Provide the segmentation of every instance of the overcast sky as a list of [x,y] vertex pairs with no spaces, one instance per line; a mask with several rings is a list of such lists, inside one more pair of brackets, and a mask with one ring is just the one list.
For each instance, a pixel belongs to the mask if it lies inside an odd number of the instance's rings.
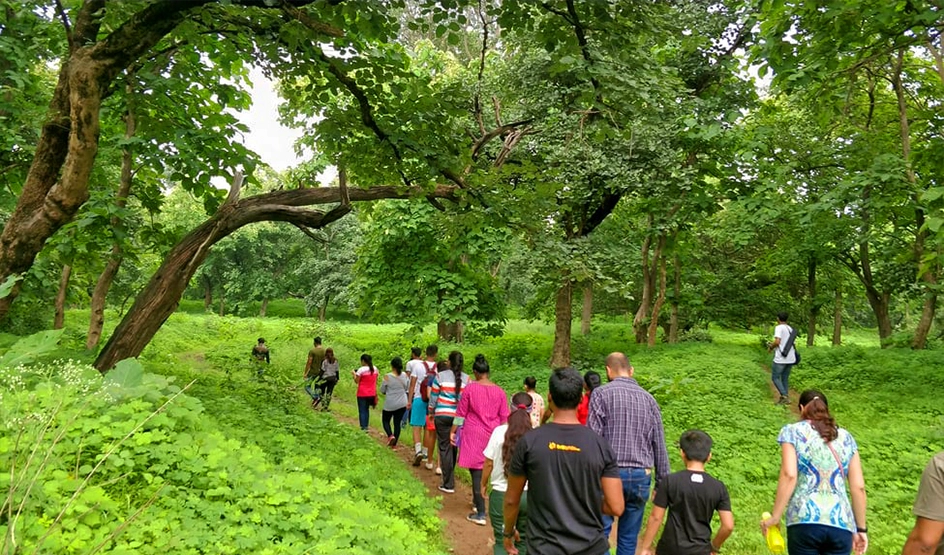
[[280,172],[303,161],[296,156],[293,144],[301,135],[301,131],[282,126],[278,121],[278,107],[280,100],[275,89],[275,83],[266,78],[260,69],[254,67],[251,72],[252,90],[252,107],[247,111],[236,114],[240,120],[250,128],[250,132],[244,136],[244,144],[261,156],[262,160]]

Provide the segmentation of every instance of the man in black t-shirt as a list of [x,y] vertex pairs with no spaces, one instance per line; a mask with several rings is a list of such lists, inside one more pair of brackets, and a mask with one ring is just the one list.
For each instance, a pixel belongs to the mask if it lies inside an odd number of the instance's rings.
[[[710,555],[718,552],[733,530],[734,523],[729,496],[725,485],[708,474],[703,470],[711,455],[712,440],[707,434],[699,430],[691,430],[682,434],[679,444],[686,470],[670,474],[657,489],[654,503],[644,535],[640,543],[642,555]],[[652,550],[652,544],[665,516],[668,508],[668,521],[656,549]],[[711,538],[711,519],[717,510],[721,525],[714,539]]]
[[508,473],[508,485],[504,502],[504,547],[510,555],[518,554],[515,543],[519,536],[515,526],[518,516],[520,499],[524,486],[528,484],[528,520],[526,542],[528,552],[543,555],[603,555],[609,552],[609,543],[603,532],[603,514],[619,517],[625,506],[619,472],[612,449],[602,437],[579,423],[576,412],[583,390],[583,379],[575,369],[567,368],[554,371],[549,382],[548,404],[553,414],[553,422],[529,431],[515,445]]

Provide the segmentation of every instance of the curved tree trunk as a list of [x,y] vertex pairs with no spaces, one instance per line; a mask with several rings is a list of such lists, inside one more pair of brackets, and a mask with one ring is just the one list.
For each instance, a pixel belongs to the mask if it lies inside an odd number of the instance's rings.
[[319,308],[318,313],[318,317],[320,322],[325,322],[326,318],[326,313],[329,302],[329,296],[325,295],[324,301]]
[[[387,198],[408,198],[422,195],[440,198],[453,198],[456,187],[438,186],[432,192],[421,188],[381,187],[348,190],[344,182],[340,188],[311,188],[277,191],[237,200],[243,177],[237,173],[228,198],[215,215],[185,236],[170,252],[137,298],[96,359],[94,366],[104,373],[122,359],[138,356],[175,309],[192,276],[205,259],[212,245],[245,225],[261,221],[283,221],[311,228],[323,227],[347,214],[350,209],[350,201],[366,201]],[[309,209],[304,206],[340,202],[339,206],[326,213]]]
[[555,333],[550,364],[552,368],[559,368],[569,366],[571,361],[571,328],[573,315],[572,298],[572,292],[573,286],[570,280],[565,280],[558,289],[555,308]]
[[463,325],[461,321],[449,322],[444,320],[440,320],[437,325],[437,333],[440,340],[446,342],[463,343]]
[[53,329],[62,329],[64,325],[64,315],[66,296],[67,298],[68,287],[72,271],[72,265],[65,264],[62,269],[60,281],[57,295],[55,301],[55,313]]
[[657,336],[659,316],[666,297],[666,261],[663,253],[666,241],[666,235],[662,234],[659,238],[655,261],[658,265],[659,289],[653,308],[648,328],[648,338],[647,345],[654,348]]

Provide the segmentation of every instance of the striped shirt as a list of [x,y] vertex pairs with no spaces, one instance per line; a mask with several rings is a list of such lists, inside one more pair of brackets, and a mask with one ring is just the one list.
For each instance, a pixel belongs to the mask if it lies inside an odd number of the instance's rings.
[[[452,370],[445,370],[437,375],[432,384],[430,391],[429,411],[435,417],[455,417],[459,398],[461,391],[457,393],[456,388],[456,379]],[[469,379],[468,374],[461,374],[463,389],[468,383]]]
[[617,377],[605,385],[596,388],[590,397],[588,426],[608,441],[616,456],[616,462],[619,467],[636,468],[655,468],[656,483],[670,473],[670,469],[660,409],[656,400],[633,379],[625,377]]

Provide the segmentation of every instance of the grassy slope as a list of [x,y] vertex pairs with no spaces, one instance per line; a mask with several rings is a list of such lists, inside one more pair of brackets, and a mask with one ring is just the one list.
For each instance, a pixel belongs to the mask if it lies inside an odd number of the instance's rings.
[[[714,343],[693,343],[644,349],[633,345],[627,325],[611,323],[596,325],[591,339],[575,338],[574,363],[580,370],[595,369],[603,373],[603,358],[609,352],[622,349],[632,357],[640,383],[655,394],[662,407],[669,445],[688,428],[702,428],[715,438],[714,458],[708,470],[729,485],[738,526],[725,552],[756,555],[765,551],[756,524],[772,503],[779,464],[776,436],[781,426],[794,419],[788,411],[772,405],[768,376],[761,368],[768,358],[754,335],[713,330]],[[933,453],[944,449],[944,406],[939,397],[944,388],[944,351],[879,350],[871,334],[865,332],[845,338],[850,346],[838,348],[822,346],[803,349],[804,363],[793,372],[793,389],[822,388],[840,425],[850,430],[860,445],[869,493],[870,554],[898,554],[912,521],[910,510],[921,469]],[[370,352],[382,370],[392,355],[406,356],[412,343],[424,346],[435,338],[431,327],[419,335],[404,336],[406,325],[320,324],[298,318],[245,319],[175,314],[142,356],[154,370],[185,376],[202,375],[215,382],[226,372],[237,377],[235,388],[249,387],[246,357],[257,335],[266,337],[274,358],[268,381],[284,389],[289,399],[301,399],[297,390],[311,336],[319,333],[336,350],[345,371],[355,368],[360,352]],[[527,374],[539,377],[539,391],[545,391],[552,332],[550,326],[513,321],[504,337],[468,343],[461,348],[468,360],[481,351],[492,363],[493,378],[512,394]],[[343,398],[352,399],[354,386],[344,379],[335,391]],[[227,411],[226,403],[204,399],[214,411]],[[681,468],[677,452],[669,448],[674,470]],[[268,446],[268,450],[299,450],[298,445]],[[251,388],[234,394],[234,399],[251,399]],[[253,423],[234,420],[234,432]],[[71,314],[79,328],[87,314]],[[198,396],[213,392],[199,387],[193,393]],[[455,346],[440,345],[441,355]],[[354,451],[348,459],[369,453]]]

